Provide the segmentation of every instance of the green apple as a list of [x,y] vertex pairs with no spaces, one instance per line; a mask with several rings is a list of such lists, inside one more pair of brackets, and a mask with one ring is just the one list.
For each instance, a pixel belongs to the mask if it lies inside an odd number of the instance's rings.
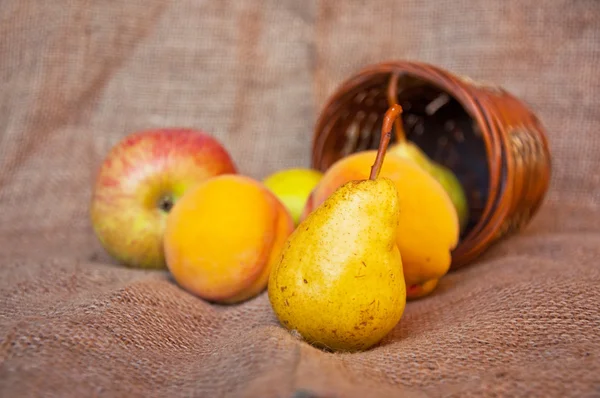
[[158,269],[166,268],[163,249],[163,237],[168,213],[178,199],[191,187],[211,177],[223,174],[236,174],[236,168],[229,154],[218,140],[205,132],[191,129],[164,129],[139,131],[126,137],[115,145],[106,156],[97,175],[91,200],[90,213],[93,230],[106,251],[123,265],[135,268]]
[[291,168],[278,171],[266,177],[263,182],[278,198],[284,205],[291,214],[295,224],[297,225],[309,195],[322,178],[323,174],[318,170],[306,168]]

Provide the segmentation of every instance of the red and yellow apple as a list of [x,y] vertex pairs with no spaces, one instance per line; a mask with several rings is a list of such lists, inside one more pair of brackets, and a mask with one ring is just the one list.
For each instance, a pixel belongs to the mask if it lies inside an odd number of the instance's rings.
[[137,132],[126,137],[115,145],[106,156],[97,175],[91,201],[91,219],[94,232],[107,252],[125,266],[137,268],[161,269],[166,267],[163,246],[163,237],[168,213],[176,202],[188,189],[214,176],[237,173],[236,167],[229,154],[221,143],[214,137],[203,131],[191,129],[164,128]]

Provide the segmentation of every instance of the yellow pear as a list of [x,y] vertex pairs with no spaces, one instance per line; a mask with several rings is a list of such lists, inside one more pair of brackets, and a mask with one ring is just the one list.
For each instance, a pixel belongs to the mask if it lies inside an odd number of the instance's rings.
[[308,342],[319,347],[342,351],[352,351],[366,349],[376,344],[391,331],[401,318],[406,304],[406,288],[400,254],[396,244],[399,216],[399,205],[397,188],[390,179],[378,177],[391,132],[391,121],[400,112],[398,107],[393,107],[387,112],[384,127],[389,126],[388,134],[383,134],[378,154],[369,179],[350,181],[341,186],[307,217],[290,236],[277,263],[270,274],[268,293],[272,307],[281,324],[298,333]]

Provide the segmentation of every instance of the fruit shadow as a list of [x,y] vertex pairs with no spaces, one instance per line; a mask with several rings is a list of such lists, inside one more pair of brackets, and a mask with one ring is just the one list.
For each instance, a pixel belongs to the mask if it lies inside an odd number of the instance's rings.
[[[273,313],[270,325],[279,327],[287,333],[288,337],[324,354],[339,355],[358,355],[376,351],[386,346],[400,343],[406,340],[417,337],[427,330],[423,328],[423,313],[427,318],[431,318],[427,314],[428,310],[436,307],[432,303],[443,299],[444,296],[453,291],[456,285],[456,281],[452,278],[445,277],[441,279],[435,290],[428,295],[421,298],[411,300],[407,300],[405,312],[399,323],[377,344],[365,350],[355,351],[343,351],[332,349],[321,343],[312,343],[303,339],[301,335],[295,330],[287,330],[284,326],[279,323]],[[425,322],[425,324],[433,324],[430,322]]]
[[428,325],[434,326],[428,319],[432,318],[429,314],[431,309],[435,309],[437,306],[431,304],[444,301],[444,297],[451,293],[454,289],[456,285],[454,278],[442,278],[435,290],[428,295],[417,299],[407,300],[405,312],[398,324],[373,349],[384,347],[388,345],[397,344],[409,339],[417,337],[427,331]]
[[[281,328],[287,332],[290,338],[307,345],[310,348],[326,354],[337,355],[359,355],[376,351],[390,345],[401,343],[406,340],[417,337],[426,331],[423,327],[423,314],[429,318],[427,314],[429,308],[434,308],[431,303],[439,300],[443,300],[443,296],[454,290],[456,283],[452,278],[442,278],[434,291],[428,295],[424,297],[407,301],[405,312],[399,323],[377,344],[365,350],[355,351],[342,351],[329,348],[325,345],[321,344],[313,344],[303,339],[301,335],[295,330],[289,331],[284,327],[273,317],[273,324]],[[433,324],[430,322],[425,322],[425,324]]]
[[162,269],[148,269],[132,267],[120,262],[101,250],[95,250],[90,254],[82,258],[85,261],[96,266],[112,268],[116,269],[120,271],[125,271],[131,273],[137,273],[155,277],[161,277],[170,282],[174,282],[169,272],[166,268]]
[[86,256],[85,260],[93,264],[122,269],[135,269],[126,266],[125,264],[121,263],[112,257],[107,253],[100,249],[92,250],[92,253]]

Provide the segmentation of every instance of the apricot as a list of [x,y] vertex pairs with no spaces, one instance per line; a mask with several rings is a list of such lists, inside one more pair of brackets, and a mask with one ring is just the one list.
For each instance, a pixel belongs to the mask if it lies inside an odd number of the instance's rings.
[[167,219],[164,241],[164,249],[167,266],[175,281],[184,289],[208,301],[224,303],[236,303],[253,297],[266,288],[271,268],[281,252],[286,239],[294,229],[293,219],[281,202],[261,183],[247,176],[228,174],[209,179],[184,194],[172,209]]
[[[398,191],[400,211],[397,239],[397,243],[402,259],[407,289],[414,285],[424,285],[422,289],[415,289],[414,294],[418,296],[431,292],[437,283],[431,282],[440,278],[448,272],[451,261],[451,251],[456,247],[459,237],[459,220],[451,199],[439,182],[412,161],[394,156],[386,156],[379,177],[388,177],[394,182]],[[339,187],[348,181],[368,178],[370,167],[374,161],[377,151],[369,150],[352,154],[337,161],[327,170],[308,200],[301,219],[303,219]]]

